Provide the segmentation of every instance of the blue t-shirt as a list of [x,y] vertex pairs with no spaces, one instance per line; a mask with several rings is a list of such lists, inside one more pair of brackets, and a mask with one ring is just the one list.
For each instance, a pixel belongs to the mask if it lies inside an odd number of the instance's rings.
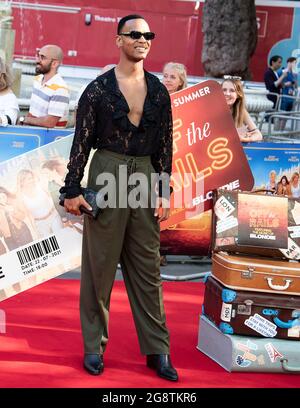
[[[294,96],[295,86],[296,81],[297,83],[297,74],[289,71],[287,75],[282,82],[284,84],[287,82],[292,82],[294,83],[290,86],[284,87],[282,89],[282,94],[285,95],[289,95]],[[278,71],[278,77],[280,77],[282,75],[283,71],[283,69],[282,69]]]

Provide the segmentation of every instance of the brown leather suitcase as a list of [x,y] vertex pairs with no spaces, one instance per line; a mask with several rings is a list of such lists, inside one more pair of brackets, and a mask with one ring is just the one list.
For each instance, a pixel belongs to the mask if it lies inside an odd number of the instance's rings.
[[300,296],[300,264],[296,261],[280,260],[261,257],[253,257],[242,255],[233,255],[222,252],[212,254],[212,273],[215,278],[227,287],[233,289],[282,294]]
[[284,196],[268,195],[265,193],[260,193],[233,191],[222,190],[220,189],[215,192],[214,199],[214,210],[212,234],[212,246],[214,251],[223,251],[235,253],[248,254],[286,259],[300,260],[300,199],[290,198]]
[[293,340],[300,340],[300,296],[288,296],[276,294],[232,290],[225,287],[212,277],[207,278],[204,299],[203,312],[224,334],[236,334],[275,338],[279,338]]

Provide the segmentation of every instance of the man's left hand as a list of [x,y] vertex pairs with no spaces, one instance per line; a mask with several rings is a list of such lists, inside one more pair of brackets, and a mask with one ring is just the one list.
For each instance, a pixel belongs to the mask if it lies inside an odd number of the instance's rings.
[[170,210],[170,202],[168,199],[160,197],[158,197],[156,201],[156,206],[154,214],[155,217],[157,217],[157,222],[159,222],[159,223],[168,219],[169,218]]

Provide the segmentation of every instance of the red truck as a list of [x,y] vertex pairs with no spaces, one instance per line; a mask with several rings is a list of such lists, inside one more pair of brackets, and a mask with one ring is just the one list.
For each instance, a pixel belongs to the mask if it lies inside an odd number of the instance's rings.
[[[26,0],[24,1],[12,1],[13,13],[14,18],[13,27],[16,31],[15,52],[15,57],[33,58],[37,48],[47,43],[53,43],[61,46],[65,55],[64,64],[75,66],[98,67],[117,62],[118,55],[117,48],[113,46],[118,19],[127,14],[135,13],[142,14],[149,22],[152,30],[156,32],[157,36],[151,51],[151,56],[146,63],[146,69],[160,73],[165,62],[170,61],[176,61],[184,63],[187,67],[189,76],[203,76],[204,72],[201,59],[203,32],[202,34],[202,16],[204,0],[200,1],[144,0],[104,0],[100,2],[96,0]],[[258,43],[255,54],[250,62],[254,81],[263,81],[263,73],[266,68],[268,59],[271,54],[277,54],[282,55],[284,61],[290,56],[300,57],[300,51],[299,37],[300,33],[300,2],[292,1],[278,1],[256,0],[258,32]],[[300,67],[300,58],[298,59],[298,71]]]

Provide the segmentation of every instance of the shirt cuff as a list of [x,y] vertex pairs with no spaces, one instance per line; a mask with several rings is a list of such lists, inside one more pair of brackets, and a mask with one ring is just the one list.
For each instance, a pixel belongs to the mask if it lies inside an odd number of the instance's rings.
[[71,199],[79,196],[82,195],[82,190],[80,186],[74,185],[72,186],[66,186],[62,187],[59,191],[61,193],[65,193],[65,198],[67,199]]

